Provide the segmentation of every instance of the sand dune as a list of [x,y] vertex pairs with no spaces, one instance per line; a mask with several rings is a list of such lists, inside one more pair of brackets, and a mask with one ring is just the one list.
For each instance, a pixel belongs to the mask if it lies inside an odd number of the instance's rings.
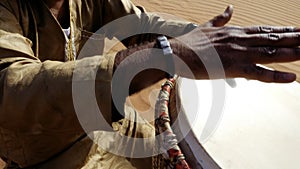
[[300,26],[300,23],[298,18],[300,14],[300,1],[274,0],[256,0],[252,1],[246,0],[209,0],[205,1],[193,0],[166,0],[162,1],[154,0],[145,1],[137,0],[132,0],[137,4],[144,6],[148,11],[155,12],[163,12],[172,14],[178,16],[182,17],[193,22],[202,23],[206,21],[210,18],[222,12],[225,7],[229,4],[233,4],[235,8],[234,17],[229,24],[240,25],[266,24],[271,25],[291,25]]

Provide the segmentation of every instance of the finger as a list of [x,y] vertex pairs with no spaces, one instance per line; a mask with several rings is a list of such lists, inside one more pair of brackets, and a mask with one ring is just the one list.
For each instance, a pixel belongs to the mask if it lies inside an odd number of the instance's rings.
[[231,5],[229,5],[224,12],[224,13],[217,16],[212,19],[203,25],[201,26],[206,27],[219,27],[223,26],[229,22],[232,16],[233,12],[233,6]]
[[249,79],[258,80],[264,82],[284,83],[288,83],[292,82],[296,80],[296,75],[292,73],[283,72],[266,69],[256,65],[252,65],[248,66],[245,66],[243,69],[244,77]]
[[300,60],[300,48],[282,48],[264,47],[259,47],[255,48],[248,48],[243,51],[242,55],[248,58],[250,62],[255,63],[265,64],[269,63],[290,62]]
[[236,38],[231,38],[236,41],[234,42],[244,46],[261,46],[280,47],[295,47],[300,46],[300,32],[298,33],[270,33],[258,34],[254,34],[243,36],[239,36]]
[[234,78],[227,78],[229,79],[225,79],[226,83],[232,88],[234,88],[238,85],[237,84]]
[[300,29],[292,26],[281,27],[279,26],[251,26],[253,27],[248,27],[244,28],[244,31],[249,34],[266,33],[279,33],[296,32],[300,32]]

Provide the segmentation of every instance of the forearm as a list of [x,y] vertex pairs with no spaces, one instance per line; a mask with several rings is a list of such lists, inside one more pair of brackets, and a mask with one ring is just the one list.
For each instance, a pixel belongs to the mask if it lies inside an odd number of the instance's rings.
[[[129,94],[132,94],[141,90],[147,87],[164,78],[168,77],[168,70],[170,65],[175,68],[175,73],[183,76],[188,78],[197,79],[204,79],[208,76],[206,71],[201,61],[200,57],[197,57],[195,52],[191,49],[184,45],[178,40],[174,39],[169,39],[170,45],[173,51],[173,57],[171,55],[167,56],[163,55],[162,49],[158,48],[156,42],[148,43],[140,46],[136,46],[119,52],[117,53],[114,64],[114,72],[118,69],[122,76],[117,77],[123,79],[118,82],[131,82],[129,90]],[[130,72],[134,72],[134,78],[129,74],[133,74]],[[121,86],[126,84],[125,83],[119,84],[117,85]],[[172,57],[171,60],[167,57]],[[190,65],[191,62],[195,64]]]

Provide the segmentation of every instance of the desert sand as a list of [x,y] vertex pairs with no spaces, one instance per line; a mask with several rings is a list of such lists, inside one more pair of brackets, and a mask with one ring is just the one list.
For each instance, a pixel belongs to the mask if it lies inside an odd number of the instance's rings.
[[[132,0],[135,4],[144,6],[148,11],[155,12],[159,12],[171,14],[190,21],[201,24],[218,14],[222,13],[228,4],[234,5],[234,14],[232,19],[228,25],[237,25],[241,26],[258,25],[284,25],[289,26],[291,25],[300,27],[300,0],[252,0],[254,1],[246,0],[142,0]],[[273,64],[269,67],[276,68],[282,70],[295,72],[298,76],[297,81],[300,82],[300,62],[292,62],[294,63],[277,64]],[[3,168],[1,163],[0,161],[0,168]]]

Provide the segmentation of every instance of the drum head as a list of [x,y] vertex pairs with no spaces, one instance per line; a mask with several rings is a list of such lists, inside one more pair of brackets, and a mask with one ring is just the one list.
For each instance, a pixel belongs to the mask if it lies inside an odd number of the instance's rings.
[[[262,168],[266,169],[283,168],[298,168],[298,164],[300,153],[300,85],[296,82],[288,84],[276,84],[264,83],[256,81],[248,81],[244,79],[235,79],[236,87],[233,88],[226,84],[225,89],[225,96],[223,112],[220,113],[214,129],[211,133],[204,139],[203,135],[207,130],[208,120],[210,116],[214,98],[212,96],[213,90],[210,86],[213,81],[190,81],[186,80],[182,82],[180,88],[181,100],[187,120],[192,128],[192,133],[197,139],[198,145],[191,145],[192,149],[196,149],[202,145],[209,155],[221,168],[240,169],[258,169]],[[199,99],[199,103],[196,107],[190,104],[191,96],[191,90],[198,94]],[[198,112],[196,118],[188,112],[194,111]],[[196,88],[191,88],[191,83],[195,84]],[[185,138],[187,142],[192,138]]]

